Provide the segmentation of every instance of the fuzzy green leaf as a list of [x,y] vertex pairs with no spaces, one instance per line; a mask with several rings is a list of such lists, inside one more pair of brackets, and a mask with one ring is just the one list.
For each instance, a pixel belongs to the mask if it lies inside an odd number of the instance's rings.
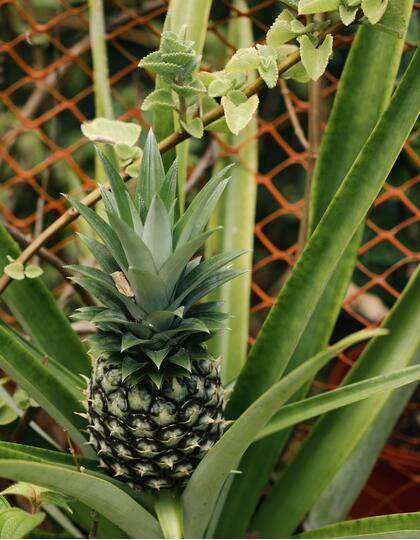
[[191,136],[199,139],[202,138],[204,130],[202,119],[198,117],[191,119],[187,122],[180,121],[181,125],[185,131],[191,135]]
[[301,58],[306,71],[312,80],[316,80],[320,78],[324,72],[328,64],[329,59],[332,53],[333,38],[329,33],[325,38],[322,44],[317,47],[313,44],[308,36],[304,35],[299,38]]
[[247,47],[245,48],[241,48],[235,52],[235,53],[231,58],[226,65],[225,69],[227,73],[231,73],[244,72],[252,70],[257,69],[259,65],[259,56],[256,49],[253,47]]
[[5,510],[0,513],[0,538],[5,539],[15,538],[16,539],[24,538],[34,529],[43,522],[45,518],[45,514],[41,512],[34,514],[29,514],[21,509],[19,508],[11,508]]
[[118,144],[126,144],[129,146],[134,146],[138,139],[141,131],[141,126],[131,123],[112,120],[105,118],[97,118],[91,121],[84,122],[81,127],[82,132],[85,137],[94,142],[104,143],[113,145]]
[[322,12],[334,11],[338,10],[340,2],[339,0],[299,0],[298,10],[299,14],[314,14]]
[[152,111],[159,108],[173,108],[174,104],[171,91],[168,89],[163,88],[159,88],[150,93],[144,100],[142,104],[142,110],[147,111],[151,110]]
[[354,21],[358,10],[358,6],[352,7],[348,7],[340,3],[339,10],[340,17],[344,25],[348,26],[349,25]]
[[24,270],[25,276],[26,278],[33,279],[40,277],[43,273],[43,269],[36,265],[30,264],[25,267],[25,272]]
[[257,95],[253,95],[244,102],[237,105],[227,96],[223,96],[221,102],[224,109],[226,122],[231,132],[237,135],[249,123],[258,107],[259,100]]
[[284,9],[276,19],[270,28],[267,33],[266,39],[267,45],[271,47],[276,48],[292,39],[296,37],[296,33],[291,29],[291,22],[296,20],[290,11]]
[[13,262],[4,267],[4,273],[14,280],[18,280],[19,281],[24,279],[25,277],[24,266],[22,263],[17,262]]
[[388,0],[362,0],[361,6],[364,14],[368,19],[371,24],[375,24],[380,21],[386,10],[388,4]]

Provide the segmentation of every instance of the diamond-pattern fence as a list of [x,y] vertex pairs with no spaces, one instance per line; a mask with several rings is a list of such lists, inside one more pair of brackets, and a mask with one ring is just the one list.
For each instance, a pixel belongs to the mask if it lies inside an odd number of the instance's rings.
[[[93,190],[93,152],[80,133],[80,123],[94,116],[94,96],[87,2],[56,0],[0,0],[0,217],[22,246],[65,211],[65,199],[59,194],[66,192],[77,195]],[[252,293],[251,343],[264,317],[268,311],[299,251],[299,228],[304,208],[304,181],[310,162],[304,133],[307,129],[309,105],[307,90],[300,85],[281,83],[279,89],[262,92],[256,136],[259,140],[259,170],[255,172],[258,194]],[[394,169],[370,212],[356,270],[335,331],[338,336],[358,328],[378,324],[403,288],[419,257],[418,246],[420,213],[419,206],[418,143],[414,133],[407,141]],[[108,54],[113,103],[116,117],[150,125],[138,106],[154,82],[136,68],[140,58],[157,47],[168,2],[160,0],[135,1],[108,0],[105,4]],[[420,494],[420,405],[418,392],[404,413],[383,451],[367,486],[351,512],[354,517],[414,510]],[[246,16],[251,18],[257,41],[263,36],[279,9],[276,0],[254,1],[246,13],[231,10],[228,0],[214,3],[203,61],[206,67],[219,69],[235,49],[226,40],[226,25],[232,16]],[[320,125],[324,127],[351,39],[351,34],[339,37],[334,58],[322,81]],[[214,135],[191,145],[194,153],[190,173],[210,169],[208,145],[212,144],[221,155],[238,155],[239,147],[230,146]],[[82,225],[76,221],[46,246],[47,252],[67,262],[73,261],[80,250],[74,233]],[[46,266],[46,276],[61,304],[70,310],[73,290],[60,273]],[[360,350],[356,349],[352,357],[341,354],[331,371],[315,386],[327,390],[335,387]],[[10,325],[15,319],[0,304],[0,316]],[[405,65],[413,47],[409,32],[404,61]]]

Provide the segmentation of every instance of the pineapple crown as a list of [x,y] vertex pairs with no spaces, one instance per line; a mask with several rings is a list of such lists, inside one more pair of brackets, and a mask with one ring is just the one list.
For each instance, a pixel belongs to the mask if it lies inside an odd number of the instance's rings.
[[112,190],[100,187],[108,222],[77,200],[68,196],[71,203],[91,226],[103,242],[80,235],[101,268],[76,265],[69,266],[82,276],[70,278],[95,296],[101,305],[78,308],[72,318],[91,321],[99,331],[88,339],[93,345],[90,352],[121,366],[123,379],[129,378],[135,384],[146,377],[159,386],[168,375],[183,376],[190,372],[192,362],[210,358],[204,342],[223,329],[226,314],[222,313],[218,302],[201,301],[208,293],[242,273],[229,267],[231,262],[245,252],[241,251],[218,254],[206,260],[194,255],[217,229],[205,230],[212,211],[229,180],[230,165],[213,177],[195,197],[183,215],[177,218],[177,162],[175,161],[166,173],[154,135],[150,130],[145,146],[134,201],[119,173],[105,155],[98,151]]

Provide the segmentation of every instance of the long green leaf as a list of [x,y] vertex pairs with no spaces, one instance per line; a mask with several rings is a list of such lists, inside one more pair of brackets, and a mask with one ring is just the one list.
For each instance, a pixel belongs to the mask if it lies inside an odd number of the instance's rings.
[[[362,25],[358,30],[344,67],[327,126],[321,142],[319,154],[314,172],[310,211],[310,234],[314,230],[322,215],[387,105],[393,88],[405,39],[381,32],[371,26]],[[284,431],[252,446],[241,461],[242,474],[234,477],[217,531],[218,537],[243,537],[260,498],[261,493],[269,478],[289,437],[289,431]],[[346,249],[327,284],[303,332],[286,372],[292,369],[324,347],[330,338],[352,275],[363,230],[363,223]],[[413,0],[389,0],[389,11],[397,5],[408,12]],[[293,399],[301,399],[307,391],[304,387]],[[288,322],[282,319],[278,321],[279,326]],[[240,512],[242,520],[234,518]],[[260,368],[263,369],[264,357]]]
[[[351,453],[385,405],[391,393],[386,392],[347,407],[326,414],[317,422],[293,459],[285,469],[279,481],[261,506],[253,525],[266,537],[283,537],[291,534]],[[420,296],[420,266],[382,325],[390,331],[390,335],[382,339],[374,339],[366,348],[356,363],[345,378],[342,384],[348,384],[404,367],[410,363],[419,346],[420,308],[418,300]]]
[[97,150],[106,174],[112,189],[112,192],[115,199],[120,217],[128,226],[132,227],[133,223],[129,201],[130,196],[126,186],[119,173],[109,159],[101,152]]
[[335,390],[292,403],[281,408],[273,418],[258,435],[258,440],[286,428],[297,424],[308,419],[356,402],[366,399],[379,392],[390,390],[412,383],[420,379],[420,366],[413,366],[374,377],[355,383],[343,386]]
[[0,459],[0,475],[4,478],[32,483],[60,492],[75,498],[103,515],[118,526],[132,538],[161,538],[161,533],[158,524],[154,517],[145,510],[133,499],[123,491],[110,482],[92,475],[86,472],[76,472],[57,465],[49,465],[22,460],[10,459]]
[[[90,361],[79,338],[70,325],[64,313],[59,308],[54,298],[40,278],[36,279],[26,279],[22,281],[14,281],[3,294],[3,298],[23,328],[33,339],[43,352],[52,357],[59,363],[76,375],[82,373],[86,375],[90,374]],[[21,252],[2,224],[0,224],[0,272],[3,272],[4,267],[8,264],[7,255],[17,258]]]
[[310,239],[269,314],[238,380],[227,408],[228,416],[235,417],[249,404],[265,391],[285,370],[313,311],[336,265],[378,193],[397,158],[402,147],[417,117],[419,110],[420,74],[420,54],[417,50],[389,106],[381,118]]
[[365,330],[351,335],[308,360],[270,388],[243,413],[208,453],[200,463],[186,487],[183,496],[183,502],[185,517],[186,537],[201,538],[206,528],[215,504],[225,481],[244,453],[267,422],[286,401],[304,384],[313,377],[332,358],[342,350],[358,342],[384,333],[380,330]]
[[[353,451],[350,457],[338,471],[317,502],[312,508],[307,518],[311,528],[318,528],[345,519],[358,496],[364,487],[370,474],[375,466],[378,457],[388,438],[416,388],[417,384],[411,384],[394,392],[376,419],[371,424],[366,434]],[[420,363],[420,354],[418,354],[414,363]]]
[[[227,383],[237,377],[246,360],[248,347],[250,294],[252,271],[252,252],[254,236],[256,193],[256,172],[258,168],[258,140],[255,136],[257,129],[257,121],[255,116],[237,136],[230,134],[225,137],[228,144],[239,149],[235,159],[236,164],[232,171],[232,177],[222,196],[214,213],[210,224],[211,228],[221,225],[224,231],[213,241],[208,242],[208,254],[245,249],[249,252],[234,263],[234,268],[248,271],[234,281],[227,283],[212,295],[212,300],[220,300],[224,302],[225,309],[232,317],[229,330],[222,331],[208,343],[213,356],[222,358],[221,368],[222,380]],[[245,16],[235,16],[229,20],[228,42],[239,48],[252,46],[254,42],[251,20]],[[245,13],[249,10],[245,0],[236,0],[233,4],[234,11]],[[256,74],[251,72],[248,77],[250,81],[255,80]]]
[[83,412],[83,408],[72,392],[67,389],[66,384],[50,372],[47,367],[40,362],[38,358],[20,343],[11,332],[0,326],[0,366],[7,373],[32,397],[63,427],[69,430],[69,434],[87,455],[94,455],[92,450],[83,444],[87,441],[80,431],[86,428],[86,422],[74,413]]
[[384,538],[388,539],[393,538],[420,538],[420,512],[413,512],[415,513],[397,514],[371,517],[338,523],[295,536],[294,538],[304,539],[313,538],[319,539],[328,538]]

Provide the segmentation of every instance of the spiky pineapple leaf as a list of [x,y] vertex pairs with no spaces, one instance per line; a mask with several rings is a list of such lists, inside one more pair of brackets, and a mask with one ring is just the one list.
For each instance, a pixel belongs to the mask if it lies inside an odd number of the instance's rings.
[[117,216],[113,214],[109,214],[109,220],[111,225],[115,231],[124,251],[128,264],[128,265],[137,267],[148,272],[154,273],[156,272],[156,268],[152,254],[149,248],[138,234],[137,234],[125,223]]
[[[159,270],[170,256],[172,252],[172,228],[170,218],[166,208],[159,196],[155,194],[153,198],[144,223],[143,240],[145,244],[149,249],[153,257],[156,269]],[[140,266],[134,264],[131,266]]]
[[159,277],[165,282],[169,296],[171,296],[174,288],[178,282],[187,264],[191,258],[203,244],[207,238],[213,234],[217,229],[212,229],[190,240],[176,249],[172,255],[167,260],[159,271]]
[[119,173],[107,157],[97,148],[97,151],[112,189],[112,194],[115,200],[118,210],[119,215],[126,224],[131,227],[133,226],[133,222],[129,202],[130,195],[129,194],[126,186]]
[[215,206],[229,179],[227,175],[233,165],[229,165],[212,178],[200,192],[195,197],[183,215],[176,224],[174,232],[174,242],[179,246],[187,242],[190,238],[199,235],[206,225]]
[[174,302],[182,302],[186,296],[194,291],[194,289],[212,277],[219,270],[227,266],[231,262],[245,253],[246,253],[246,250],[237,250],[227,253],[219,254],[199,263],[188,273],[181,279],[177,288],[177,296]]
[[130,266],[128,270],[128,277],[133,288],[137,303],[147,314],[157,310],[165,310],[168,306],[168,301],[165,284],[157,275],[150,273],[139,268]]
[[174,203],[176,199],[177,182],[178,174],[178,158],[176,158],[171,165],[167,172],[161,188],[159,192],[159,195],[166,207],[169,212]]
[[111,254],[108,248],[103,244],[94,239],[88,237],[80,233],[78,233],[79,238],[84,242],[95,259],[99,264],[102,269],[109,274],[113,273],[119,268],[117,262]]
[[156,366],[159,369],[161,365],[167,356],[170,351],[170,347],[158,350],[152,350],[145,348],[143,349],[145,354],[149,357]]
[[[159,193],[163,185],[165,178],[165,173],[162,160],[155,137],[151,129],[148,134],[140,167],[139,180],[137,186],[137,194],[141,195],[145,205],[146,212],[152,201],[153,195]],[[144,221],[146,217],[144,209],[141,216],[143,221]]]
[[103,219],[98,216],[96,212],[82,204],[76,199],[68,195],[65,195],[70,202],[78,211],[83,218],[88,222],[97,234],[101,237],[103,241],[115,258],[117,262],[122,269],[127,269],[128,265],[127,260],[120,242],[115,232]]

